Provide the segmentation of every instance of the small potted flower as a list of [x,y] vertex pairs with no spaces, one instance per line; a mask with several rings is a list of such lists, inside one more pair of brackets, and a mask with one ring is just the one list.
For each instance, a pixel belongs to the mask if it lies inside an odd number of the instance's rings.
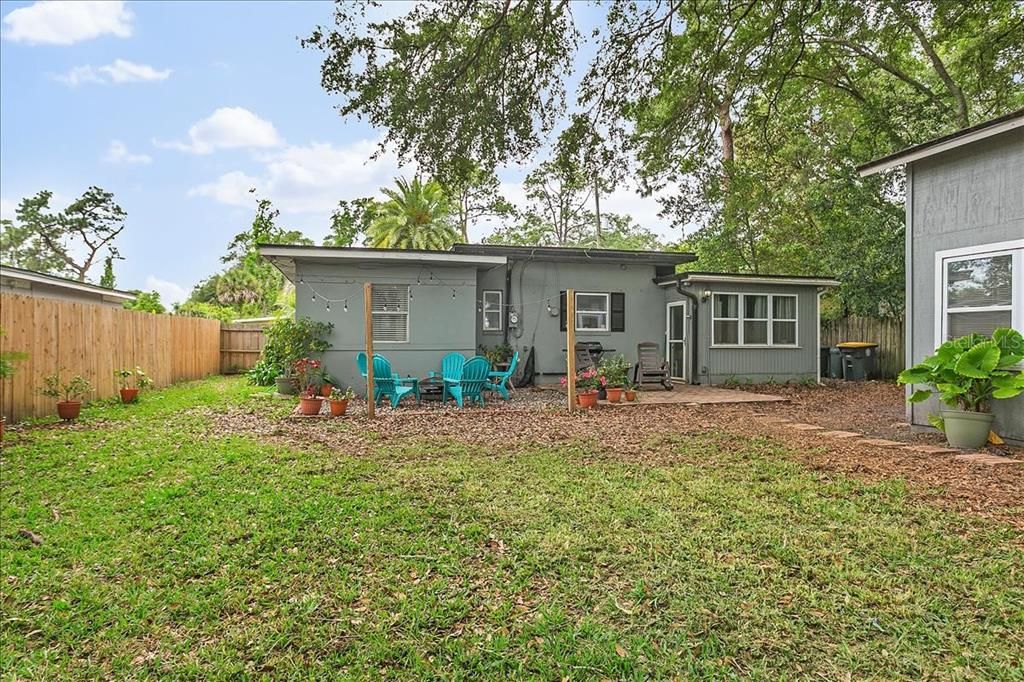
[[627,381],[624,388],[623,396],[626,402],[632,402],[636,401],[637,397],[637,393],[636,386],[634,383]]
[[320,372],[321,362],[308,358],[303,358],[293,363],[292,370],[298,387],[300,402],[300,414],[309,416],[319,414],[322,404],[322,398],[319,394],[320,380]]
[[[598,389],[605,385],[606,380],[605,377],[601,376],[596,368],[588,368],[577,372],[574,382],[577,390],[577,403],[584,409],[590,409],[596,406],[598,398]],[[568,381],[567,377],[562,377],[561,382],[564,387]]]
[[91,383],[86,379],[78,374],[65,383],[61,380],[60,373],[44,376],[41,394],[57,400],[57,408],[59,417],[63,420],[70,421],[77,419],[80,413],[83,397],[93,390]]
[[118,382],[119,386],[119,393],[123,403],[132,403],[137,401],[139,392],[151,386],[153,382],[140,367],[136,366],[134,369],[122,368],[114,371],[114,375]]
[[624,356],[620,355],[615,357],[602,360],[601,364],[598,370],[600,375],[604,378],[606,395],[608,402],[613,403],[617,403],[621,401],[623,392],[623,387],[627,382],[628,363],[626,361]]
[[353,388],[349,387],[343,391],[337,387],[333,387],[329,395],[328,401],[330,410],[332,416],[341,416],[345,414],[350,400],[354,397],[354,393]]
[[326,398],[332,395],[334,387],[334,381],[326,371],[320,371],[320,395]]

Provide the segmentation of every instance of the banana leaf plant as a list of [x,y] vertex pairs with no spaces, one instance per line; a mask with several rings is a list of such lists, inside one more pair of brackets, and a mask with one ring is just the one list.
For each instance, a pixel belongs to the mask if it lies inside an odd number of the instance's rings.
[[999,328],[989,337],[979,334],[972,334],[948,341],[920,363],[900,373],[897,380],[900,384],[924,384],[932,388],[915,390],[907,400],[912,403],[923,402],[935,393],[945,405],[968,412],[988,412],[990,400],[1014,398],[1024,392],[1024,373],[1018,367],[1024,357],[1024,338],[1019,331],[1009,328]]

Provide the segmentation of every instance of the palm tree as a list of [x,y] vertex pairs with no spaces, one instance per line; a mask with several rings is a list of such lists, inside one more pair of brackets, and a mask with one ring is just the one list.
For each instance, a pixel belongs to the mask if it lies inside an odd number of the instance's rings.
[[382,190],[387,200],[379,204],[376,213],[368,229],[368,241],[371,247],[384,248],[446,250],[458,240],[458,234],[452,223],[453,205],[438,181],[432,179],[424,182],[415,177],[411,182],[399,177],[396,181],[397,188]]

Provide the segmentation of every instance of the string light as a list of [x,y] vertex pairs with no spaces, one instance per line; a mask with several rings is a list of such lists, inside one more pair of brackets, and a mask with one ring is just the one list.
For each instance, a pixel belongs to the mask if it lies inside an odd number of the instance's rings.
[[347,299],[346,300],[343,308],[343,312],[348,312]]
[[451,298],[454,300],[456,297],[456,289],[454,288],[452,288],[452,293]]

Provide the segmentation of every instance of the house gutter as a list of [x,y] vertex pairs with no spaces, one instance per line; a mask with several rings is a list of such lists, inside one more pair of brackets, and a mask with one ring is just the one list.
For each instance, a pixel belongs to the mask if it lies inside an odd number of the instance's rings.
[[[509,314],[512,309],[511,286],[512,271],[515,261],[510,259],[506,264],[505,269],[505,287],[504,300],[505,304],[502,311],[503,319],[503,345],[509,346],[510,335],[509,322]],[[522,322],[522,314],[520,314],[520,322]]]
[[693,304],[693,311],[691,324],[692,328],[691,359],[691,369],[690,384],[698,383],[697,380],[698,359],[697,355],[698,345],[698,310],[699,302],[697,297],[692,292],[683,290],[683,281],[676,281],[676,289],[679,294],[689,299]]

